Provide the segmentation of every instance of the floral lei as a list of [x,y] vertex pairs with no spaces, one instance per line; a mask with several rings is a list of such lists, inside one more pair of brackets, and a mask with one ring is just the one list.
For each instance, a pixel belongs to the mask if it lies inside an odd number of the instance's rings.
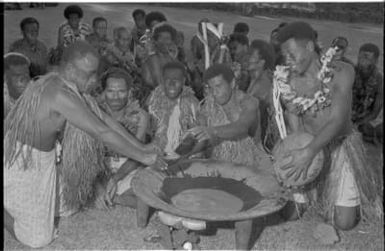
[[277,65],[274,74],[273,85],[274,103],[276,114],[276,119],[280,129],[281,138],[286,137],[286,131],[284,127],[283,115],[282,114],[282,109],[279,102],[281,97],[284,101],[296,104],[296,112],[298,115],[303,114],[310,109],[315,112],[331,105],[330,90],[325,84],[329,83],[333,77],[333,73],[330,65],[337,50],[337,47],[330,47],[326,53],[322,55],[320,60],[323,65],[318,73],[317,77],[321,82],[321,89],[314,93],[312,98],[299,96],[288,83],[290,72],[290,66]]
[[274,75],[274,84],[276,84],[282,96],[285,101],[291,101],[297,105],[297,114],[303,114],[311,108],[313,111],[317,111],[331,105],[330,94],[330,90],[324,85],[330,82],[333,76],[332,70],[329,66],[336,52],[336,48],[329,48],[327,52],[321,57],[322,66],[319,72],[317,77],[322,83],[322,88],[313,95],[313,98],[302,97],[297,95],[297,94],[287,82],[290,74],[289,66],[277,66]]

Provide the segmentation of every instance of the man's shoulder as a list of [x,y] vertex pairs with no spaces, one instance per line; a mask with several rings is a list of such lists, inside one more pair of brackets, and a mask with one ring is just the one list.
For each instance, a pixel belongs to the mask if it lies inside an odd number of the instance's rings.
[[338,79],[339,81],[342,77],[343,79],[352,80],[348,82],[354,82],[355,72],[354,66],[346,62],[340,61],[336,61],[335,63],[334,61],[333,73],[334,77]]
[[25,44],[23,39],[19,39],[15,41],[10,45],[9,49],[10,47],[10,51],[13,51],[24,47],[25,45]]
[[259,105],[259,103],[258,99],[251,95],[239,90],[237,90],[237,98],[240,103],[242,109],[251,110],[253,110],[258,109]]

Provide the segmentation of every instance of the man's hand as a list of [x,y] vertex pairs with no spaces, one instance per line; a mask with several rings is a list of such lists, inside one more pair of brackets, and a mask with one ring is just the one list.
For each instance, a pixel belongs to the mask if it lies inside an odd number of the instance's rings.
[[107,185],[105,196],[105,199],[109,205],[113,205],[113,203],[112,201],[116,193],[117,189],[117,182],[115,178],[113,177],[111,177],[108,182]]
[[283,157],[286,158],[291,158],[291,161],[287,164],[281,167],[282,170],[292,169],[287,173],[285,178],[288,178],[294,175],[294,180],[297,181],[301,176],[301,174],[304,180],[306,178],[308,173],[308,169],[312,162],[316,154],[310,149],[310,148],[306,147],[304,148],[290,151]]
[[106,210],[110,210],[110,206],[112,206],[112,202],[110,205],[109,203],[106,199],[107,195],[107,191],[105,187],[101,184],[99,182],[96,186],[96,191],[95,206],[97,209]]
[[150,143],[143,146],[144,150],[145,151],[149,152],[151,153],[155,153],[153,152],[160,154],[162,154],[162,150],[154,143]]
[[214,131],[212,127],[207,127],[199,126],[188,130],[186,135],[189,134],[191,134],[200,142],[207,140],[212,140],[214,137]]

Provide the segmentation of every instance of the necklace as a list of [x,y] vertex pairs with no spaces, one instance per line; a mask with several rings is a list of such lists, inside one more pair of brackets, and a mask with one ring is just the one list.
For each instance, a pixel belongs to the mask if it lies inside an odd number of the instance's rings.
[[321,81],[321,89],[314,93],[313,97],[307,97],[299,96],[288,83],[290,75],[290,66],[277,65],[274,73],[273,86],[273,102],[275,109],[275,117],[277,122],[281,137],[282,138],[286,137],[286,129],[284,121],[282,108],[280,102],[281,99],[286,102],[290,102],[296,105],[296,114],[301,115],[305,113],[310,109],[314,112],[331,105],[330,89],[325,85],[331,81],[333,77],[333,73],[330,65],[337,50],[337,47],[330,47],[325,54],[322,55],[320,59],[321,64],[321,68],[316,77]]

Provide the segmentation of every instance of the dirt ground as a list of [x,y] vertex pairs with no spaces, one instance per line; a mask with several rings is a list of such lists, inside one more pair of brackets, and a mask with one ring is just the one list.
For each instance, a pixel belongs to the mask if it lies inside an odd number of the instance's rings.
[[[59,225],[59,237],[46,247],[45,250],[118,249],[163,249],[159,244],[147,243],[143,241],[144,237],[155,231],[154,226],[160,222],[153,216],[148,227],[144,229],[136,228],[135,210],[117,206],[109,212],[92,209],[78,213],[70,217],[61,219]],[[283,222],[276,213],[265,218],[266,227],[259,237],[254,235],[255,242],[253,246],[253,250],[384,250],[384,232],[383,225],[379,222],[374,224],[362,222],[353,230],[339,233],[341,241],[336,244],[327,246],[321,244],[312,237],[312,231],[317,223],[322,221],[311,211],[306,213],[301,220],[294,222]],[[90,23],[95,16],[105,16],[109,21],[110,28],[121,24],[132,28],[133,24],[131,14],[135,8],[140,7],[148,11],[157,10],[164,12],[175,27],[185,33],[185,44],[187,51],[191,37],[196,31],[196,23],[203,17],[208,17],[213,21],[223,21],[225,25],[225,32],[229,33],[236,22],[244,21],[251,26],[250,39],[268,39],[271,30],[281,22],[295,20],[291,18],[243,17],[228,13],[212,11],[180,9],[136,4],[112,4],[108,5],[98,4],[81,4],[84,9],[84,21]],[[4,49],[7,50],[11,42],[20,37],[19,23],[24,17],[33,16],[41,22],[40,38],[49,47],[55,46],[57,39],[57,27],[64,21],[63,12],[66,5],[62,3],[57,7],[49,7],[44,10],[36,9],[25,9],[21,11],[5,11],[4,42]],[[326,45],[330,43],[333,38],[339,35],[346,36],[350,43],[350,49],[347,53],[348,57],[355,61],[360,44],[367,42],[372,42],[383,48],[383,27],[376,25],[351,24],[313,20],[308,20],[318,32],[320,40]],[[234,230],[230,228],[221,228],[214,234],[201,237],[201,249],[234,249]],[[382,168],[383,164],[382,147],[375,147],[368,144],[368,166]],[[4,236],[4,244],[5,250],[28,250],[29,248],[16,241],[5,231]],[[383,54],[381,52],[380,67],[382,69]],[[112,28],[108,31],[112,35]]]

